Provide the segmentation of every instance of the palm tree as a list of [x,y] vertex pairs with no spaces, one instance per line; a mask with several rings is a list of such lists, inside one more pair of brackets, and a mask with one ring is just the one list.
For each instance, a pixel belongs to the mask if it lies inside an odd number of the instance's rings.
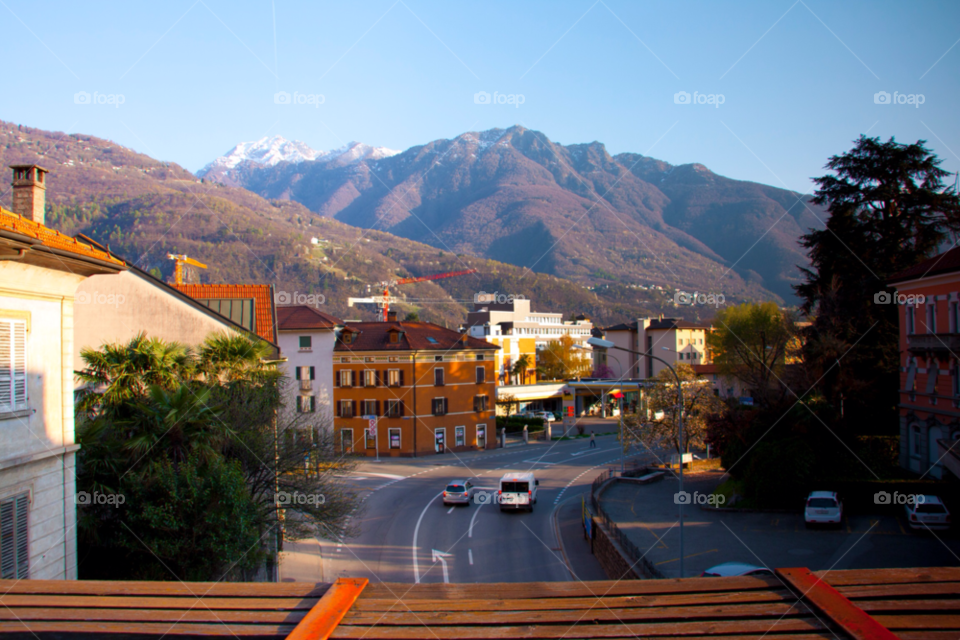
[[521,379],[520,385],[524,384],[527,376],[527,370],[530,365],[530,358],[528,354],[522,354],[517,360],[511,370],[512,375]]
[[222,332],[209,336],[200,347],[198,353],[199,369],[209,383],[216,382],[232,382],[240,380],[250,380],[256,382],[264,381],[264,376],[270,376],[276,370],[264,368],[264,361],[273,356],[271,346],[262,340],[250,338],[246,336]]

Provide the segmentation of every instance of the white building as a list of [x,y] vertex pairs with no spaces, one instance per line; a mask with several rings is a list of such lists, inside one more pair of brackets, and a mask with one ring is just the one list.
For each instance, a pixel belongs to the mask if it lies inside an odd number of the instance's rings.
[[79,447],[74,440],[74,299],[78,285],[92,275],[117,273],[125,268],[124,263],[98,248],[59,233],[44,226],[45,170],[35,165],[15,165],[13,203],[15,213],[0,208],[0,579],[77,579],[75,455]]
[[573,339],[575,344],[584,345],[591,336],[593,325],[588,317],[581,315],[570,321],[564,321],[561,313],[532,312],[530,308],[531,300],[513,298],[498,302],[496,294],[485,294],[492,299],[486,302],[482,293],[475,304],[475,309],[468,314],[466,326],[470,336],[482,339],[501,347],[496,356],[496,368],[501,384],[509,383],[511,379],[511,369],[518,358],[525,354],[529,356],[530,365],[525,380],[513,380],[519,384],[536,382],[535,370],[539,360],[539,353],[549,342],[558,340],[565,335]]
[[286,405],[299,413],[324,413],[332,419],[333,393],[333,353],[336,342],[336,328],[343,326],[343,321],[308,305],[277,306],[278,338],[281,355],[285,360],[285,373],[292,381],[288,394]]
[[[711,330],[709,325],[670,318],[641,318],[604,329],[605,338],[619,347],[644,354],[649,353],[674,365],[678,363],[693,365],[710,364],[706,345],[706,333]],[[606,354],[607,359],[605,363],[614,373],[614,377],[637,378],[650,378],[658,375],[666,366],[657,360],[617,350]]]

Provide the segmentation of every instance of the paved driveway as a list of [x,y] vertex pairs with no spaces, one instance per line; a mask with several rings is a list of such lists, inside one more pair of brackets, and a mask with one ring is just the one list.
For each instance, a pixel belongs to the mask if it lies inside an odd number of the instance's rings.
[[[960,540],[955,532],[918,533],[910,531],[902,518],[889,516],[855,516],[846,518],[843,529],[805,529],[802,513],[740,513],[709,511],[690,505],[684,507],[684,575],[698,575],[707,568],[726,561],[740,561],[775,568],[802,566],[815,570],[939,566],[960,566]],[[666,577],[679,577],[679,532],[678,507],[673,500],[679,486],[675,477],[649,485],[617,483],[609,487],[602,496],[603,508]],[[719,472],[685,476],[685,491],[709,494],[720,481]]]

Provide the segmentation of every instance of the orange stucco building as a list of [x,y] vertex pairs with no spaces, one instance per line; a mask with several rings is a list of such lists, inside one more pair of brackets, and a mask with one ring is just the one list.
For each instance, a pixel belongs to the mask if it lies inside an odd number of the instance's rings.
[[[494,357],[498,346],[430,323],[393,321],[346,323],[338,337],[333,356],[335,441],[340,452],[374,456],[379,448],[379,456],[410,456],[496,448],[495,406],[497,394]],[[368,430],[370,419],[362,416],[376,416],[376,435],[371,435]]]
[[960,399],[960,275],[960,248],[954,248],[895,275],[888,283],[898,291],[895,297],[885,292],[878,293],[874,302],[898,305],[900,357],[900,465],[925,477],[943,478],[946,470],[960,476]]

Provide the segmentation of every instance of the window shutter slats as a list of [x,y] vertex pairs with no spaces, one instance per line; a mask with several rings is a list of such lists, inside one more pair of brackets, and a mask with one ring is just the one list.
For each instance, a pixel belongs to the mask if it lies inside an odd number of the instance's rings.
[[15,505],[11,499],[0,504],[0,579],[16,579],[16,558]]

